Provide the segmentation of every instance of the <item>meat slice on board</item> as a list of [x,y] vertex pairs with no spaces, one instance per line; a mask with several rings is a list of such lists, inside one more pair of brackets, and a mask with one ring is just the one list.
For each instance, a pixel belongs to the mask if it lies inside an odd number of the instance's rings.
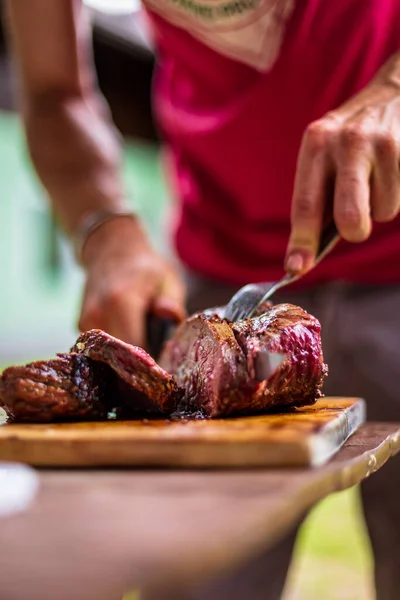
[[[198,314],[189,319],[179,327],[174,336],[166,345],[160,357],[160,364],[165,370],[174,375],[179,386],[185,389],[185,396],[181,406],[185,409],[200,409],[209,417],[216,417],[265,411],[278,406],[299,406],[314,403],[321,395],[321,390],[327,368],[323,361],[319,322],[300,307],[288,304],[282,304],[274,307],[261,316],[235,323],[229,323],[216,315]],[[288,357],[272,376],[264,380],[259,377],[260,370],[257,365],[265,351],[283,353]]]
[[179,386],[185,390],[184,398],[180,406],[181,411],[186,414],[194,410],[200,410],[207,416],[212,417],[233,412],[238,402],[243,404],[244,399],[238,400],[243,394],[251,395],[252,391],[247,366],[246,358],[236,339],[231,326],[217,315],[206,316],[201,313],[185,321],[177,330],[174,336],[166,345],[160,357],[160,363],[163,368],[174,376]]
[[175,409],[182,395],[182,391],[178,387],[175,379],[158,365],[151,356],[141,348],[130,345],[100,330],[91,330],[81,335],[70,352],[81,354],[95,361],[107,364],[118,376],[118,383],[114,402],[115,406],[122,406],[126,412],[136,412],[140,411],[157,414],[168,414]]
[[0,404],[5,410],[10,419],[21,422],[40,422],[103,419],[107,416],[106,399],[109,374],[104,366],[95,363],[84,356],[64,354],[53,360],[33,362],[25,366],[18,366],[10,367],[3,372],[0,378]]
[[25,366],[16,366],[7,368],[0,377],[0,407],[4,408],[11,421],[20,421],[43,422],[77,420],[105,420],[110,412],[116,412],[120,418],[126,418],[150,416],[157,417],[169,415],[176,407],[182,395],[173,377],[162,370],[144,350],[125,343],[99,330],[91,330],[81,335],[70,352],[52,360],[35,362]]
[[257,363],[262,357],[264,351],[286,354],[287,359],[271,377],[259,383],[251,398],[250,410],[257,411],[275,407],[311,405],[322,395],[321,391],[328,369],[323,358],[319,321],[299,307],[289,304],[281,304],[275,306],[261,316],[252,319],[234,323],[232,327],[236,339],[246,356],[249,375],[252,380],[256,379]]

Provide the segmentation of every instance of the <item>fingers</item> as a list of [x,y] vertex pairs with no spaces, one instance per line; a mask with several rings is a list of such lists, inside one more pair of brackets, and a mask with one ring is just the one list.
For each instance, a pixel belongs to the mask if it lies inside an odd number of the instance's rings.
[[372,230],[372,221],[385,222],[394,219],[400,210],[400,189],[399,150],[398,145],[389,132],[383,129],[376,131],[376,123],[367,118],[361,123],[349,123],[343,130],[341,137],[341,150],[339,154],[336,181],[334,218],[341,236],[349,242],[362,242],[368,238]]
[[152,310],[157,316],[169,318],[179,322],[183,320],[186,316],[185,303],[186,296],[185,292],[185,288],[179,276],[173,271],[166,272],[166,274],[159,292],[152,305]]
[[373,220],[379,222],[388,222],[395,218],[399,212],[400,208],[400,177],[398,148],[395,141],[386,131],[376,136],[375,141],[375,150],[376,162],[371,182],[371,211]]
[[134,261],[129,262],[129,268],[122,267],[119,261],[111,268],[104,271],[104,262],[89,272],[79,323],[79,330],[84,331],[98,328],[126,342],[143,348],[147,348],[147,327],[148,316],[151,312],[160,317],[164,317],[179,322],[185,318],[185,291],[183,283],[175,270],[163,262],[151,255],[146,257],[136,257]]
[[108,319],[107,322],[107,331],[112,335],[130,344],[146,348],[147,343],[146,336],[146,318],[148,310],[149,299],[144,296],[139,296],[135,289],[130,289],[122,292],[111,299]]
[[83,304],[78,326],[80,331],[86,331],[92,329],[101,329],[114,336],[130,344],[144,347],[146,342],[145,335],[145,318],[149,302],[144,296],[138,295],[135,291],[135,286],[127,288],[111,288],[101,296],[89,283]]
[[290,273],[304,272],[310,268],[317,253],[323,220],[326,193],[329,176],[327,156],[327,145],[328,137],[331,133],[330,128],[317,121],[305,134],[300,151],[295,182],[291,218],[291,231],[286,258],[285,269]]
[[[373,220],[383,222],[393,220],[400,211],[400,147],[393,135],[377,117],[377,112],[369,108],[347,120],[343,116],[332,114],[310,125],[304,136],[299,156],[293,196],[291,220],[292,224],[285,264],[286,272],[293,274],[305,273],[312,266],[318,250],[325,211],[332,204],[334,221],[341,237],[348,242],[362,242],[371,235]],[[334,193],[333,202],[329,189],[329,182],[334,179]]]
[[79,331],[82,332],[94,329],[106,329],[105,323],[103,317],[104,313],[99,303],[90,295],[90,288],[86,285],[82,307],[78,325]]
[[344,240],[351,242],[362,242],[368,238],[372,228],[370,198],[370,182],[373,154],[369,134],[357,125],[344,127],[339,137],[335,153],[337,166],[335,184],[333,216],[339,233]]
[[109,296],[107,331],[111,334],[131,344],[147,349],[148,345],[147,334],[147,319],[150,311],[161,317],[166,317],[178,322],[184,319],[186,315],[184,307],[185,292],[184,287],[178,276],[173,270],[165,269],[160,284],[155,282],[152,286],[148,286],[150,273],[146,281],[141,277],[134,281],[129,288]]

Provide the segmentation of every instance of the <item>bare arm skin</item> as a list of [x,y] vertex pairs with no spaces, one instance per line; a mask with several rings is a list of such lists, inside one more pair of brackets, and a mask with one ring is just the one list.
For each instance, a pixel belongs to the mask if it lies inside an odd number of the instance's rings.
[[400,52],[391,58],[376,75],[369,85],[342,106],[309,125],[304,135],[299,156],[292,206],[292,227],[286,261],[286,271],[294,273],[307,271],[313,262],[318,246],[324,214],[332,201],[329,190],[334,188],[333,205],[330,210],[342,238],[350,242],[362,242],[370,236],[373,221],[386,222],[394,219],[400,212]]
[[78,0],[29,0],[9,0],[7,6],[12,42],[20,75],[21,91],[21,105],[30,153],[37,172],[50,196],[56,213],[67,232],[73,232],[83,213],[99,208],[122,207],[124,192],[119,172],[120,152],[118,135],[111,122],[106,105],[95,87],[90,52],[90,40],[86,12]]
[[[84,215],[100,209],[125,209],[123,182],[120,173],[120,150],[119,137],[112,123],[107,105],[97,89],[91,57],[90,32],[85,11],[80,0],[7,0],[6,6],[11,40],[20,78],[21,109],[31,158],[41,182],[47,191],[59,221],[68,234],[72,234]],[[145,318],[148,311],[180,320],[184,315],[184,288],[173,267],[154,252],[138,220],[119,218],[108,222],[92,234],[84,248],[83,259],[86,272],[86,285],[80,321],[80,330],[98,327],[131,343],[145,346]]]

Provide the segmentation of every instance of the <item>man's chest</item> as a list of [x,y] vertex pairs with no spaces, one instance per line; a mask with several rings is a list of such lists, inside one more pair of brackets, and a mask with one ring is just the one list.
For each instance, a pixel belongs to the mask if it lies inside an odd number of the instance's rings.
[[261,71],[267,71],[274,63],[279,53],[288,20],[294,9],[295,0],[144,0],[145,6],[168,22],[184,30],[213,50],[225,56],[239,61]]

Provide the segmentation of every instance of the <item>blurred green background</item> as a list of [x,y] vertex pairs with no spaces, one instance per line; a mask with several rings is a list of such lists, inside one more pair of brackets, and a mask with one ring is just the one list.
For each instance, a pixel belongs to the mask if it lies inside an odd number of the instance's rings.
[[[20,121],[15,114],[0,112],[0,171],[1,191],[0,216],[0,365],[48,357],[66,349],[72,344],[77,333],[75,325],[77,317],[82,285],[82,273],[74,264],[67,244],[54,228],[45,196],[32,171],[26,151]],[[300,534],[285,600],[374,600],[371,578],[372,564],[369,545],[361,516],[357,489],[332,496],[320,504],[309,517]],[[139,208],[156,244],[164,243],[161,226],[165,218],[168,197],[160,166],[158,145],[149,141],[133,141],[127,138],[124,147],[124,175],[129,194]]]

